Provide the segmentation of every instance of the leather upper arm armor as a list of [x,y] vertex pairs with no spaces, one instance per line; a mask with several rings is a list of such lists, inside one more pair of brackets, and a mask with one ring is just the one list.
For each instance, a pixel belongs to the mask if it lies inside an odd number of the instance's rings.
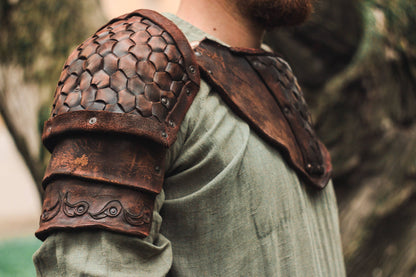
[[52,156],[43,181],[45,196],[39,229],[35,234],[43,241],[51,231],[58,229],[99,228],[143,237],[149,235],[155,196],[161,191],[164,174],[164,160],[166,149],[174,142],[181,123],[199,88],[199,73],[194,54],[182,32],[166,18],[150,10],[139,10],[112,20],[79,46],[70,56],[66,62],[56,90],[51,117],[45,124],[42,140]]

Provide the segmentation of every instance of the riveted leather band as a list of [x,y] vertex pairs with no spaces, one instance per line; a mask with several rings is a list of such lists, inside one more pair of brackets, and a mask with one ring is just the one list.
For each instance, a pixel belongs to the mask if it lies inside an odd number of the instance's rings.
[[194,54],[184,35],[174,24],[158,13],[147,10],[139,10],[112,20],[74,50],[65,64],[55,94],[51,117],[45,124],[42,137],[45,145],[52,154],[43,182],[45,197],[39,229],[35,235],[44,240],[54,230],[75,230],[81,228],[98,228],[143,237],[149,235],[155,197],[162,190],[164,171],[164,159],[167,148],[174,142],[181,123],[199,88],[199,71]]
[[98,182],[102,182],[127,187],[134,189],[146,191],[150,193],[157,194],[161,192],[161,184],[163,181],[163,163],[166,150],[158,144],[150,140],[143,139],[137,140],[130,137],[111,134],[102,135],[96,134],[75,134],[70,138],[63,138],[53,151],[50,162],[46,170],[43,181],[43,186],[46,188],[50,182],[62,176],[86,179]]
[[195,46],[194,50],[203,75],[234,111],[250,125],[257,134],[281,151],[286,160],[305,182],[318,188],[325,188],[330,178],[332,170],[329,153],[325,147],[319,140],[313,130],[308,110],[300,88],[289,66],[280,58],[269,52],[253,49],[229,48],[208,39],[206,39]]

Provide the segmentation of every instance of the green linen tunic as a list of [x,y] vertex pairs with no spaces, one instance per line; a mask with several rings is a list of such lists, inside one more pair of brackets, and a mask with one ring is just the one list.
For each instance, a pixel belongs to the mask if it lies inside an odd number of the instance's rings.
[[[38,276],[166,276],[280,276],[345,276],[345,272],[339,232],[337,208],[332,183],[321,191],[310,188],[301,183],[294,171],[286,164],[279,152],[256,135],[244,121],[234,114],[217,93],[202,81],[200,90],[182,124],[176,141],[167,154],[167,169],[163,191],[157,198],[151,235],[145,239],[99,230],[85,230],[74,233],[58,232],[48,237],[33,257]],[[208,35],[174,15],[168,14],[166,16],[177,24],[190,41],[199,41]]]

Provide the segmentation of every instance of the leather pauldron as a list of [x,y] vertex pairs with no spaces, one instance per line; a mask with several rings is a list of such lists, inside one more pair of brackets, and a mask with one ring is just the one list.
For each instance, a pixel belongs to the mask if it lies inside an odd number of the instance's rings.
[[45,124],[42,137],[45,145],[52,154],[43,182],[45,197],[39,229],[36,234],[42,241],[54,230],[71,230],[81,228],[100,228],[142,237],[149,235],[155,197],[162,189],[164,170],[164,160],[166,149],[174,142],[181,123],[199,88],[199,73],[194,54],[182,32],[166,18],[150,10],[139,10],[112,20],[74,50],[65,64],[56,90],[51,117]]
[[330,178],[332,170],[329,153],[325,147],[319,140],[314,132],[308,110],[300,88],[290,68],[286,62],[272,53],[260,50],[251,49],[229,48],[208,39],[207,38],[193,47],[204,78],[208,81],[227,103],[241,118],[245,120],[258,135],[277,148],[284,155],[285,159],[305,182],[319,188],[325,188]]

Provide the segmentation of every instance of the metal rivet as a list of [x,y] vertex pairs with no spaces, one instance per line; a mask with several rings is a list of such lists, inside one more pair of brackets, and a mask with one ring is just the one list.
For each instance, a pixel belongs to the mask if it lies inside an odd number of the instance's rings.
[[176,126],[175,125],[175,123],[171,120],[169,120],[169,125],[172,127]]
[[212,74],[214,73],[210,70],[208,70],[209,75],[210,74]]
[[47,131],[50,132],[52,131],[52,127],[48,127]]
[[256,61],[253,62],[254,66],[259,68],[263,68],[266,66],[261,62],[256,60]]
[[290,109],[288,107],[284,107],[283,111],[284,111],[285,114],[289,114],[290,113]]
[[167,98],[166,97],[162,97],[161,100],[162,104],[167,104],[168,102]]
[[190,68],[189,69],[191,73],[195,73],[196,71],[194,66],[192,65],[188,67]]
[[202,54],[200,52],[196,51],[195,54],[197,56],[202,56]]
[[112,208],[111,207],[109,211],[111,215],[116,215],[118,211],[117,208],[113,207]]
[[189,96],[191,93],[190,89],[188,89],[190,88],[186,89],[186,94]]
[[77,208],[77,212],[80,213],[84,212],[85,208],[84,206],[80,206]]
[[95,117],[93,117],[89,119],[88,123],[92,125],[96,123],[97,122],[97,118]]
[[308,165],[307,163],[306,169],[308,173],[312,175],[316,175],[316,166],[313,165],[309,163]]
[[167,134],[164,130],[162,133],[162,137],[166,138],[167,136]]
[[155,166],[155,171],[160,172],[160,170],[161,170],[159,166]]

